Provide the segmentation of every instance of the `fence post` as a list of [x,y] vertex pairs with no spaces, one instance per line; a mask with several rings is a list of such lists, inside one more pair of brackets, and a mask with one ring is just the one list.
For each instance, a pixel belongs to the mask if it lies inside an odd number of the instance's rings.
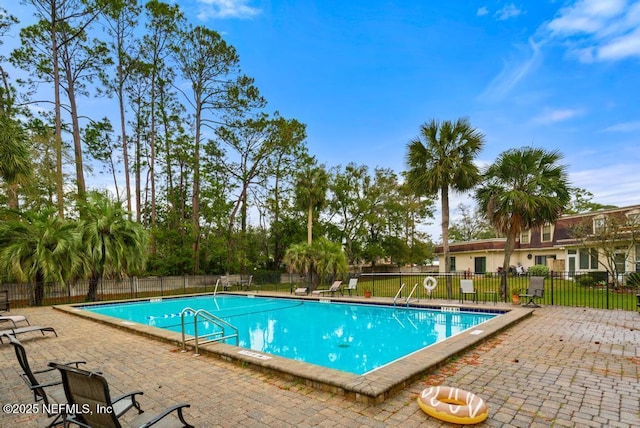
[[555,304],[554,303],[554,273],[555,272],[551,271],[551,279],[550,283],[551,287],[551,305]]
[[372,272],[372,286],[371,288],[372,292],[372,296],[376,294],[374,294],[375,288],[375,275],[373,273],[375,272]]
[[610,291],[609,282],[610,284],[609,277],[609,273],[607,270],[606,275],[606,309],[609,309],[609,297]]

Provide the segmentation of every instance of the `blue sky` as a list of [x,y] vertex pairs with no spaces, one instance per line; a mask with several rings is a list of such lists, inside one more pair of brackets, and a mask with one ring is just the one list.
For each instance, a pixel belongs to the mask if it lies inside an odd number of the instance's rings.
[[[268,109],[307,124],[309,151],[329,167],[352,162],[404,171],[407,142],[418,134],[419,125],[431,119],[450,120],[466,116],[486,137],[486,145],[477,162],[488,165],[505,149],[530,145],[563,152],[573,185],[593,192],[595,202],[624,206],[640,203],[640,100],[640,1],[610,0],[542,0],[523,2],[467,0],[432,1],[422,0],[385,1],[241,0],[176,0],[192,22],[216,30],[239,51],[243,71],[256,79],[256,84],[269,102]],[[13,1],[0,0],[0,5],[20,16]],[[452,199],[452,207],[468,199],[459,194]],[[438,226],[431,230],[434,238],[439,238]]]
[[308,124],[308,142],[311,152],[329,166],[351,162],[404,170],[407,141],[417,135],[419,125],[432,118],[446,120],[466,117],[486,135],[486,146],[478,162],[488,165],[505,149],[530,145],[562,151],[573,185],[592,191],[597,202],[619,205],[640,204],[640,136],[640,1],[606,0],[513,2],[509,1],[345,1],[181,0],[180,4],[189,15],[223,34],[226,40],[238,49],[244,71],[253,77],[273,109]]

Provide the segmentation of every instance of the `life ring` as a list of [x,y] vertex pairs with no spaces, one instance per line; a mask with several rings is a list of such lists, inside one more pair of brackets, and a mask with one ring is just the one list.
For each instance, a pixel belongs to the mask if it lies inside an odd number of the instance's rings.
[[470,392],[457,388],[442,386],[437,386],[424,389],[418,397],[417,401],[421,409],[429,415],[437,419],[456,424],[476,424],[485,420],[488,416],[488,408],[483,399]]
[[437,281],[434,277],[430,276],[428,276],[424,278],[423,283],[424,288],[426,289],[429,294],[435,289],[437,285]]

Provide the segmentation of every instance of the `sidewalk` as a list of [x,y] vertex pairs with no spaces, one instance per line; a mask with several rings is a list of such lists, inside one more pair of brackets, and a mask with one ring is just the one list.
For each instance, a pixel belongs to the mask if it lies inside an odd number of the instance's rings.
[[[145,391],[140,400],[144,411],[155,413],[174,403],[187,401],[192,406],[185,411],[189,421],[200,427],[290,427],[336,426],[341,427],[450,426],[429,417],[420,410],[415,400],[420,391],[428,385],[443,384],[470,390],[486,400],[489,407],[489,418],[478,426],[523,427],[536,426],[623,427],[640,426],[640,314],[634,312],[555,307],[537,309],[533,315],[382,403],[374,406],[356,402],[217,359],[182,353],[169,345],[56,311],[49,307],[15,310],[10,313],[26,315],[33,324],[54,326],[60,336],[43,338],[36,333],[19,337],[27,349],[33,369],[44,368],[48,361],[86,360],[88,368],[102,371],[109,381],[113,395],[135,390]],[[11,345],[0,345],[0,403],[33,403],[32,395],[19,377],[19,368]],[[0,413],[0,426],[45,426],[50,420],[42,415],[13,415]]]

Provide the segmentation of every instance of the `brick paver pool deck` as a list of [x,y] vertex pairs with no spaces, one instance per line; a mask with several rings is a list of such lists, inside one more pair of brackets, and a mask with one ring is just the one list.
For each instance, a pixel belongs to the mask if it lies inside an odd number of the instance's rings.
[[[54,326],[60,337],[43,337],[36,333],[19,336],[27,350],[32,368],[44,368],[49,361],[87,360],[87,368],[102,371],[109,382],[113,395],[136,390],[145,391],[140,400],[145,411],[155,413],[176,402],[188,402],[192,406],[185,411],[189,421],[199,427],[294,427],[335,426],[340,427],[451,426],[425,415],[416,404],[416,397],[426,386],[438,384],[459,387],[473,392],[486,400],[489,407],[489,418],[478,426],[523,427],[625,427],[640,426],[640,316],[637,312],[559,307],[537,308],[533,315],[448,363],[382,403],[375,405],[359,402],[218,359],[181,352],[174,346],[48,308],[13,309],[11,314],[25,314],[33,324]],[[19,377],[20,371],[12,347],[6,343],[0,347],[1,403],[32,403],[32,395]],[[44,426],[51,420],[43,415],[8,414],[1,412],[0,426]]]

